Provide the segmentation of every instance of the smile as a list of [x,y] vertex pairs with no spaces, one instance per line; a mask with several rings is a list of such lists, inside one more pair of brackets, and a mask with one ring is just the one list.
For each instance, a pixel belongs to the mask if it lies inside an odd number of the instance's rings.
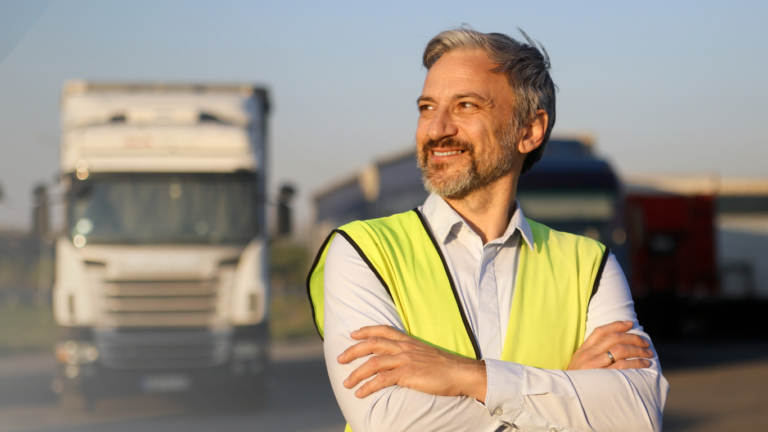
[[456,150],[454,151],[445,151],[443,152],[433,151],[433,154],[436,156],[444,156],[455,155],[460,154],[464,152],[463,150]]

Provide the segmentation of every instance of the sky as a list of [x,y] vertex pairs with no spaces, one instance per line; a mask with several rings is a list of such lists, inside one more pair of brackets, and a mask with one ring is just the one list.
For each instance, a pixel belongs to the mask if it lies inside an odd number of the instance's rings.
[[58,172],[59,100],[62,83],[73,78],[118,81],[245,82],[265,85],[270,90],[273,109],[270,121],[271,168],[270,189],[275,193],[284,181],[296,185],[299,222],[307,223],[313,193],[375,159],[413,146],[417,114],[416,103],[426,72],[419,63],[426,43],[438,32],[467,23],[479,31],[506,33],[519,39],[518,26],[544,45],[551,56],[553,78],[558,87],[556,132],[590,131],[597,137],[597,150],[622,173],[703,173],[727,176],[768,176],[768,2],[662,1],[628,2],[508,1],[350,1],[298,2],[286,1],[0,0],[0,186],[4,192],[0,205],[0,228],[26,229],[30,227],[32,190],[36,184],[51,183]]

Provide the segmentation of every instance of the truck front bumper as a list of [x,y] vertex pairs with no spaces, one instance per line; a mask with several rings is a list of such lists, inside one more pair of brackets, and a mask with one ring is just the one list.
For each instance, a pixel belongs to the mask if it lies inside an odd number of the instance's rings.
[[[77,391],[95,398],[114,395],[142,393],[173,393],[193,391],[228,390],[245,391],[261,387],[269,366],[269,339],[267,326],[262,324],[257,326],[237,327],[228,332],[151,330],[135,331],[120,331],[103,334],[85,331],[75,335],[77,339],[60,339],[57,355],[59,361],[53,387],[54,391]],[[76,352],[78,342],[82,352]],[[67,348],[74,353],[68,357]]]

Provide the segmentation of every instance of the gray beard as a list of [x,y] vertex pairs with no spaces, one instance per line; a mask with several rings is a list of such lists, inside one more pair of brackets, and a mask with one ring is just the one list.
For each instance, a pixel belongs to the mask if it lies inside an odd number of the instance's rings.
[[[500,152],[487,153],[479,157],[475,155],[474,145],[470,142],[460,141],[450,137],[436,141],[431,140],[424,145],[422,153],[417,155],[417,163],[422,173],[422,180],[425,188],[428,192],[436,194],[446,198],[460,199],[479,189],[488,185],[511,171],[514,163],[514,141],[518,131],[513,119],[504,128],[496,133],[496,138],[501,147]],[[457,147],[469,154],[470,161],[463,171],[457,173],[450,177],[441,172],[445,169],[444,164],[429,164],[429,157],[432,149],[444,145]]]

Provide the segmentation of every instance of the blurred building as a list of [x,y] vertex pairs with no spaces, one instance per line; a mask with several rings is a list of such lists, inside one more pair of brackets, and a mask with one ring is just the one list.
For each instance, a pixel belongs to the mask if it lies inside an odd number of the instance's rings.
[[315,216],[312,239],[313,250],[320,245],[330,231],[351,221],[381,217],[410,210],[424,203],[428,195],[422,184],[420,171],[416,164],[414,149],[409,149],[392,156],[380,159],[372,164],[365,167],[353,176],[340,180],[317,193],[314,198]]

